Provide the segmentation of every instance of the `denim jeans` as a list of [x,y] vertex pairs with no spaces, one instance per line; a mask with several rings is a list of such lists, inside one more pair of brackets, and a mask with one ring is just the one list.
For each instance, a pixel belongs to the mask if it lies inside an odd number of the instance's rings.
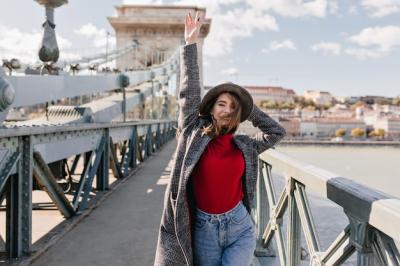
[[241,201],[236,206],[228,212],[220,214],[209,214],[197,209],[195,219],[193,246],[194,264],[200,266],[215,266],[219,265],[228,266],[247,266],[251,263],[256,245],[256,235],[254,223],[250,215]]

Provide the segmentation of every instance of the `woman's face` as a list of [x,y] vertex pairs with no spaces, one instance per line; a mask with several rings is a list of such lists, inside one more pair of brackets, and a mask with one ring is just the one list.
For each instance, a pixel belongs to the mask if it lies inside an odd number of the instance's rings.
[[219,126],[225,126],[229,124],[231,117],[231,115],[234,111],[236,107],[235,104],[228,93],[223,93],[218,96],[218,97],[210,113],[214,118]]

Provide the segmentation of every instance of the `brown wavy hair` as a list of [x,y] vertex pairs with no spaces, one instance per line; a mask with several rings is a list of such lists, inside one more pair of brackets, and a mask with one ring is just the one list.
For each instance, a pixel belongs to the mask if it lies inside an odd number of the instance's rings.
[[[208,113],[207,115],[211,120],[209,125],[202,128],[202,135],[206,134],[207,135],[213,138],[217,136],[229,133],[234,133],[239,125],[241,121],[241,117],[242,107],[239,98],[236,94],[226,91],[222,92],[216,97],[208,104],[206,109]],[[222,127],[217,124],[217,122],[211,114],[211,111],[220,95],[226,92],[230,98],[235,105],[235,109],[230,115],[230,120],[227,126]]]

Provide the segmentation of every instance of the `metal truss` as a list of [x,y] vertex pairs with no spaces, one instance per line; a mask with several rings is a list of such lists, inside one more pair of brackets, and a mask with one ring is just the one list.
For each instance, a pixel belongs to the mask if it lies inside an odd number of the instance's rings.
[[[13,258],[29,255],[32,249],[32,186],[34,180],[42,190],[46,191],[53,202],[62,215],[67,219],[86,209],[90,203],[92,192],[108,190],[109,186],[109,169],[111,168],[116,178],[125,178],[142,162],[175,136],[176,121],[155,121],[150,123],[121,123],[82,125],[72,125],[57,127],[35,128],[16,130],[1,130],[0,135],[0,200],[6,198],[6,237],[5,241],[7,256]],[[67,158],[74,158],[70,167],[69,174],[76,174],[78,162],[83,160],[83,169],[78,183],[71,187],[72,201],[68,199],[48,164],[55,161],[67,162]]]
[[[310,257],[310,265],[341,265],[355,252],[357,252],[357,265],[400,265],[400,256],[394,240],[400,241],[400,230],[396,229],[400,216],[400,201],[390,196],[361,185],[318,168],[308,165],[304,165],[276,151],[269,151],[259,156],[259,176],[257,186],[257,205],[254,211],[258,233],[258,243],[255,255],[262,256],[275,255],[271,240],[275,237],[280,264],[293,266],[300,265],[301,257],[301,233],[303,233]],[[326,251],[322,251],[320,246],[316,228],[308,201],[306,191],[307,187],[324,197],[333,201],[342,207],[349,220],[349,224],[336,238]],[[277,201],[271,173],[272,166],[276,167],[283,172],[286,179],[286,184]],[[283,223],[283,217],[287,213],[287,237],[285,242],[282,231]]]

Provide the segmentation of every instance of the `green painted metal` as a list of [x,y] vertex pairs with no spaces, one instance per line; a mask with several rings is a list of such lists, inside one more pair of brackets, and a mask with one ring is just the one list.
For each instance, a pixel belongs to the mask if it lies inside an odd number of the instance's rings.
[[30,254],[32,242],[32,175],[32,156],[33,148],[31,140],[31,136],[23,136],[18,138],[19,148],[19,152],[22,156],[18,161],[18,174],[12,176],[9,181],[9,187],[7,190],[6,223],[6,252],[9,258],[15,258]]
[[[123,177],[121,166],[132,170],[137,166],[138,158],[142,161],[163,144],[174,136],[174,121],[157,122],[152,123],[135,123],[69,126],[23,129],[12,132],[8,130],[0,132],[0,144],[9,151],[0,167],[0,187],[4,191],[3,196],[7,198],[6,213],[6,248],[8,257],[13,258],[29,255],[32,249],[32,185],[33,177],[48,193],[62,214],[68,218],[83,210],[90,204],[88,193],[108,189],[109,184],[108,169],[113,168],[117,169],[117,177]],[[100,143],[95,150],[84,150],[85,161],[79,182],[75,188],[73,201],[69,202],[53,175],[43,154],[34,148],[40,146],[42,150],[44,145],[69,141],[75,137],[80,138],[84,137]],[[126,157],[121,165],[116,158],[111,137],[111,130],[119,128],[131,128],[131,136],[126,138],[127,146]],[[76,174],[76,170],[80,162],[81,152],[67,156],[75,156],[71,169],[71,174]],[[96,190],[92,187],[93,180],[96,175]],[[62,160],[67,160],[71,157],[67,157]],[[51,163],[53,158],[48,158]],[[126,175],[129,171],[124,171]]]
[[122,172],[120,164],[119,164],[117,156],[115,151],[115,147],[113,142],[111,138],[110,139],[109,144],[110,155],[110,159],[111,167],[115,176],[119,178],[123,178],[124,176]]
[[74,213],[73,207],[69,201],[66,197],[62,189],[58,184],[50,169],[43,159],[39,152],[33,152],[33,174],[37,181],[44,189],[48,194],[62,214],[66,218],[71,217]]
[[109,131],[110,130],[106,129],[104,135],[104,151],[103,151],[99,167],[97,172],[96,185],[96,189],[100,191],[108,190],[109,186],[109,170],[108,172],[109,166],[109,161],[110,151],[109,146],[110,148],[109,139]]
[[89,173],[87,178],[85,179],[82,198],[78,208],[78,211],[82,211],[87,208],[88,202],[89,194],[92,190],[92,185],[94,177],[97,171],[100,164],[104,149],[105,149],[105,138],[103,137],[95,153],[96,154],[94,163],[90,167]]
[[[0,175],[0,196],[2,196],[11,172],[13,170],[17,163],[20,157],[20,154],[18,150],[14,152],[7,158],[7,159],[5,163],[3,163]],[[1,205],[1,201],[0,203]]]
[[78,187],[74,194],[73,203],[74,210],[78,210],[80,197],[84,187],[85,179],[86,179],[89,172],[91,162],[94,155],[94,153],[92,150],[90,153],[90,156],[86,163],[84,164],[84,168],[79,181]]

